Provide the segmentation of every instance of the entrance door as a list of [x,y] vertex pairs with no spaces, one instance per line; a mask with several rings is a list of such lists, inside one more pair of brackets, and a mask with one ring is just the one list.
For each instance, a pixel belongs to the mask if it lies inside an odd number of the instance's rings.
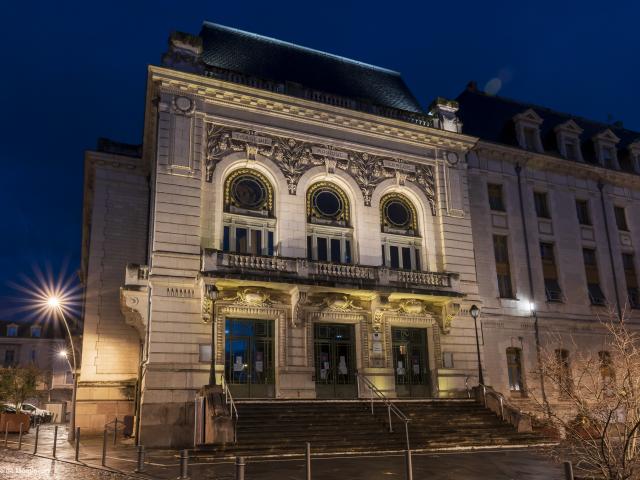
[[357,394],[355,367],[354,329],[353,325],[339,324],[326,324],[316,323],[314,329],[315,361],[315,371],[316,393],[318,398],[355,398]]
[[273,340],[274,322],[270,320],[227,319],[225,327],[225,377],[233,396],[239,398],[271,398],[275,396],[274,355]]
[[393,361],[396,391],[398,397],[430,397],[430,391],[426,342],[426,329],[408,328],[392,328]]

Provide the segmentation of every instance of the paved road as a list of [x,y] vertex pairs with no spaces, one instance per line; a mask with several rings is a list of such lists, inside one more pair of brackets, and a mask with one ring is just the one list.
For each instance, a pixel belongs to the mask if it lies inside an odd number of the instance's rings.
[[132,477],[103,470],[68,463],[31,455],[25,453],[2,449],[0,452],[0,479],[5,480],[99,480],[125,480]]
[[[561,468],[540,451],[524,450],[451,453],[445,454],[413,454],[414,480],[563,480],[564,476]],[[33,451],[34,433],[25,436],[23,443],[23,452],[17,452],[17,436],[10,435],[8,448],[0,447],[0,479],[38,480],[42,479],[87,480],[132,478],[136,455],[131,441],[118,440],[116,448],[110,436],[108,447],[107,466],[118,473],[73,464],[74,452],[72,446],[66,442],[66,430],[61,428],[58,434],[57,457],[67,462],[28,455]],[[313,480],[389,480],[405,478],[405,458],[401,455],[374,455],[354,457],[317,457],[312,460]],[[305,462],[299,458],[276,461],[263,461],[247,459],[245,480],[305,480]],[[143,479],[175,480],[179,473],[178,454],[174,451],[150,450],[147,454],[147,462]],[[189,472],[192,480],[233,480],[235,476],[233,462],[213,461],[202,459],[192,459]],[[102,436],[82,439],[80,461],[86,465],[101,466]],[[45,456],[51,456],[53,443],[53,427],[47,426],[41,428],[38,453]]]

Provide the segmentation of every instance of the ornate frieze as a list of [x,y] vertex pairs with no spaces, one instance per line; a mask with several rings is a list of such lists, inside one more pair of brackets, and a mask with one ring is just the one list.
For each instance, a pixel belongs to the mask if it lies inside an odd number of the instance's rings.
[[256,154],[269,158],[276,164],[286,178],[290,195],[296,195],[298,181],[306,171],[315,166],[325,166],[328,172],[335,172],[337,168],[347,173],[355,180],[363,195],[365,204],[370,207],[373,190],[383,181],[390,178],[398,178],[399,172],[402,183],[409,181],[418,186],[429,200],[432,214],[436,214],[435,172],[432,165],[422,165],[353,150],[337,149],[329,145],[318,145],[299,140],[271,135],[258,134],[252,131],[236,130],[228,127],[207,123],[207,155],[205,168],[207,181],[211,182],[216,166],[224,156],[236,152],[245,152],[249,158],[255,158]]

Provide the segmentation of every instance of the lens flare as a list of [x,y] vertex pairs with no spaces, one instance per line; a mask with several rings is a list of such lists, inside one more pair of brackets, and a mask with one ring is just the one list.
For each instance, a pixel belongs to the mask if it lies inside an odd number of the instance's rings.
[[64,266],[56,276],[50,267],[45,270],[35,267],[32,275],[23,275],[20,282],[9,282],[19,295],[9,299],[13,307],[4,309],[5,316],[16,318],[16,320],[29,320],[41,323],[54,319],[59,314],[78,319],[81,308],[82,296],[77,276],[67,274]]

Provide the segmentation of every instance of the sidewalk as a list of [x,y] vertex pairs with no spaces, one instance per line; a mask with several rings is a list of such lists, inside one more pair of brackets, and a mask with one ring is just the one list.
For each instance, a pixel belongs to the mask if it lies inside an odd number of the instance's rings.
[[[443,480],[465,480],[477,478],[496,480],[562,480],[564,476],[561,466],[555,464],[538,449],[507,450],[440,454],[426,453],[413,453],[414,479]],[[351,479],[356,480],[405,479],[405,456],[396,454],[341,457],[337,456],[317,457],[312,459],[313,480]],[[109,472],[141,478],[166,479],[176,479],[179,475],[179,452],[174,450],[147,450],[144,473],[135,474],[137,453],[134,441],[117,438],[115,445],[112,431],[107,443],[106,468]],[[305,463],[303,458],[271,459],[262,460],[248,458],[245,475],[246,480],[303,480],[305,476]],[[189,471],[190,477],[195,480],[233,480],[235,476],[235,466],[233,460],[220,460],[200,458],[190,460]],[[101,469],[103,436],[84,438],[81,434],[79,463]],[[42,425],[39,433],[37,455],[42,461],[53,456],[54,425]],[[59,426],[56,459],[69,463],[75,463],[74,445],[67,442],[67,426]],[[5,459],[28,457],[17,452],[18,434],[9,434],[6,450],[4,446],[4,434],[0,434],[0,472],[6,467]],[[30,433],[24,436],[21,449],[24,454],[32,454],[34,450],[35,428]],[[91,478],[82,473],[77,475],[84,480]],[[28,474],[28,478],[35,479],[41,476]],[[67,475],[58,478],[77,478]],[[106,476],[97,478],[123,478]],[[12,477],[1,475],[3,479]],[[41,478],[52,478],[46,475]]]

